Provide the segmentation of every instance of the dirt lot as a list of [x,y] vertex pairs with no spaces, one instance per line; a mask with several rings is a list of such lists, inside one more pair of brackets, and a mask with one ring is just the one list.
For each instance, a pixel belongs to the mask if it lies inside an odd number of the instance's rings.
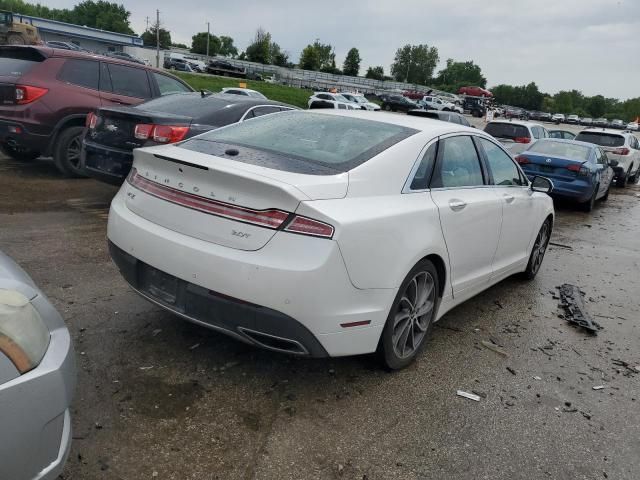
[[[24,266],[64,315],[75,341],[80,378],[73,408],[74,441],[64,479],[383,479],[640,479],[640,375],[632,368],[640,363],[640,188],[613,189],[609,200],[588,214],[560,205],[552,243],[539,276],[531,284],[510,278],[447,314],[435,329],[431,344],[413,366],[397,374],[384,373],[370,357],[317,360],[298,359],[255,349],[176,318],[140,298],[127,287],[107,255],[105,238],[108,204],[116,189],[90,180],[64,180],[46,159],[26,165],[0,158],[0,248]],[[605,329],[593,337],[568,325],[559,315],[553,287],[565,282],[578,284],[586,293],[587,307]],[[492,340],[508,352],[506,357],[482,347],[482,340]],[[458,389],[477,392],[483,398],[476,402],[455,396]]]

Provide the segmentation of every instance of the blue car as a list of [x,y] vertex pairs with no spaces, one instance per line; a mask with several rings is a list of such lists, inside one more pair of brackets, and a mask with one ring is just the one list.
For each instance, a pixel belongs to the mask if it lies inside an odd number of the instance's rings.
[[531,181],[536,176],[543,176],[552,180],[554,185],[552,196],[570,200],[576,202],[586,211],[592,210],[597,199],[607,200],[609,191],[614,174],[612,167],[617,166],[617,161],[609,160],[605,152],[597,145],[585,142],[569,140],[546,138],[537,141],[515,158]]

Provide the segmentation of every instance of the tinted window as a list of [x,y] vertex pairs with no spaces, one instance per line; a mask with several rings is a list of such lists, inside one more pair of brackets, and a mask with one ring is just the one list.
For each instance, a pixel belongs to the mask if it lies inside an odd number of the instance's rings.
[[273,113],[280,112],[280,108],[273,106],[266,106],[262,107],[257,107],[252,110],[252,115],[253,117],[257,117]]
[[514,140],[517,138],[531,138],[528,129],[524,126],[515,124],[492,122],[485,127],[484,131],[496,138],[502,138]]
[[[325,115],[317,113],[289,111],[276,115],[267,115],[248,122],[241,123],[207,133],[181,144],[181,148],[191,149],[207,153],[217,151],[220,145],[234,145],[287,158],[288,163],[314,165],[330,168],[335,171],[347,171],[364,162],[402,140],[416,133],[416,130],[396,125],[363,119]],[[234,160],[243,161],[243,155],[238,155]]]
[[339,104],[337,105],[339,109],[347,109],[346,105],[341,103],[342,104]]
[[316,98],[327,100],[334,100],[332,99],[334,98],[329,95],[324,94],[320,94],[316,96],[318,97]]
[[487,159],[487,161],[493,177],[494,184],[503,186],[516,185],[522,185],[521,177],[519,170],[509,155],[493,143],[483,138],[477,138],[484,149]]
[[108,64],[110,75],[113,93],[138,98],[150,98],[151,94],[147,74],[144,69],[136,68],[122,65],[112,64]]
[[585,131],[578,134],[575,139],[581,141],[595,144],[606,147],[619,147],[624,145],[625,141],[624,137],[620,135],[606,133],[602,132],[597,132]]
[[549,134],[550,138],[556,138],[561,139],[562,137],[562,132],[560,131],[550,131]]
[[158,85],[159,90],[161,95],[165,95],[174,93],[179,92],[186,92],[191,91],[190,89],[180,82],[168,76],[153,72],[153,75]]
[[595,151],[596,158],[596,162],[599,164],[605,165],[608,163],[605,154],[598,148],[596,148]]
[[111,92],[112,91],[110,75],[107,64],[105,63],[101,63],[100,70],[100,83],[99,87],[101,91]]
[[556,141],[549,139],[551,140],[541,140],[532,145],[528,151],[535,153],[540,153],[545,155],[585,161],[589,159],[591,147],[563,141]]
[[427,149],[414,175],[410,188],[413,190],[422,190],[428,187],[429,178],[435,162],[437,151],[437,141]]
[[15,48],[17,49],[5,48],[0,51],[0,76],[22,76],[29,72],[33,66],[34,66],[45,59],[36,51],[29,49]]
[[445,139],[440,142],[442,151],[432,182],[432,187],[437,188],[442,187],[447,188],[469,186],[479,186],[484,184],[482,173],[476,150],[471,137],[467,136],[458,136]]
[[58,76],[59,80],[83,87],[97,90],[99,87],[99,62],[88,60],[68,59],[70,60],[66,60]]

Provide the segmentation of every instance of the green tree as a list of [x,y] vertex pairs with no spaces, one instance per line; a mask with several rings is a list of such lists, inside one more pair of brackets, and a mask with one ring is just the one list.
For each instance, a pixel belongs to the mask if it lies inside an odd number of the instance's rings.
[[277,43],[273,42],[271,44],[271,60],[272,64],[283,67],[289,67],[289,55],[285,52],[281,50],[280,46]]
[[354,76],[358,76],[360,68],[361,57],[357,48],[351,48],[348,52],[344,61],[343,66],[343,71],[344,75]]
[[536,83],[532,82],[527,85],[520,86],[500,85],[491,88],[496,104],[502,104],[524,108],[530,110],[540,110],[543,106],[545,96],[539,90]]
[[179,43],[172,43],[171,46],[172,47],[177,48],[186,49],[190,48],[185,44]]
[[324,71],[332,73],[339,71],[336,66],[335,61],[335,55],[333,52],[333,47],[328,44],[323,44],[317,39],[314,43],[306,46],[302,51],[298,67],[305,70]]
[[[190,51],[194,53],[205,55],[207,54],[207,32],[200,32],[192,36],[192,45]],[[219,54],[221,50],[221,39],[213,34],[209,34],[209,55],[214,56]]]
[[590,98],[588,102],[587,109],[590,115],[594,118],[602,117],[605,113],[605,109],[606,105],[605,98],[601,95],[597,95]]
[[236,46],[234,45],[234,41],[232,37],[226,36],[220,36],[219,39],[221,44],[219,52],[220,55],[228,57],[234,57],[238,55],[238,51]]
[[378,66],[374,67],[368,67],[365,77],[368,78],[378,80],[384,80],[385,75],[384,74],[384,68],[381,66]]
[[407,44],[396,51],[394,61],[391,67],[391,72],[396,81],[425,85],[431,80],[436,66],[439,60],[439,55],[436,47],[430,47],[426,44],[418,45],[413,45]]
[[450,90],[456,90],[461,86],[470,85],[484,87],[486,86],[486,78],[482,75],[481,68],[472,61],[462,62],[456,62],[452,59],[447,59],[445,68],[440,71],[435,79],[435,84],[441,86],[451,86]]
[[[158,26],[155,24],[152,26],[141,35],[142,41],[143,39],[144,46],[155,47],[156,45],[156,33],[158,30]],[[171,40],[171,36],[169,31],[161,27],[159,29],[159,38],[160,48],[165,49],[169,49],[172,43]]]
[[271,64],[272,62],[271,56],[272,52],[272,43],[271,34],[260,27],[257,30],[253,40],[246,50],[246,54],[247,60],[254,62],[265,64]]

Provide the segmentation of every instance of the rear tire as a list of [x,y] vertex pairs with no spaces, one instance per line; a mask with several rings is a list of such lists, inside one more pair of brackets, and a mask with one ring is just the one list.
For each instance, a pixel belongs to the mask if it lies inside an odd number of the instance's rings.
[[53,149],[53,154],[54,162],[59,171],[67,177],[74,178],[86,177],[81,167],[80,161],[80,157],[82,145],[82,135],[85,127],[77,126],[73,126],[65,129],[59,134]]
[[10,34],[7,38],[7,44],[12,45],[24,45],[25,41],[22,35],[16,34]]
[[[638,178],[640,174],[640,166],[636,171],[634,175],[630,176],[629,175],[628,182],[632,185],[634,185],[638,179]],[[633,167],[634,166],[630,167],[633,168]]]
[[0,148],[4,154],[15,160],[20,161],[27,162],[32,161],[36,159],[40,156],[40,153],[35,151],[24,149],[19,150],[12,147],[8,145],[2,145]]
[[522,275],[524,279],[531,280],[536,276],[539,271],[541,265],[551,236],[551,219],[547,218],[542,225],[534,243],[527,267]]
[[603,201],[603,202],[608,200],[609,195],[611,187],[611,183],[610,183],[606,191],[601,200]]
[[625,188],[627,184],[628,178],[628,172],[621,176],[620,178],[620,176],[616,178],[616,186],[620,188]]
[[391,370],[398,370],[406,367],[411,364],[424,347],[430,335],[440,302],[439,280],[436,268],[431,261],[425,259],[421,261],[411,270],[402,283],[392,305],[383,331],[379,343],[377,353],[384,366]]
[[585,202],[580,205],[582,210],[586,212],[591,212],[593,209],[595,205],[597,193],[600,185],[596,185],[596,187],[590,199],[586,202]]
[[384,107],[383,107],[385,111],[391,111],[391,107],[388,105],[384,105]]

